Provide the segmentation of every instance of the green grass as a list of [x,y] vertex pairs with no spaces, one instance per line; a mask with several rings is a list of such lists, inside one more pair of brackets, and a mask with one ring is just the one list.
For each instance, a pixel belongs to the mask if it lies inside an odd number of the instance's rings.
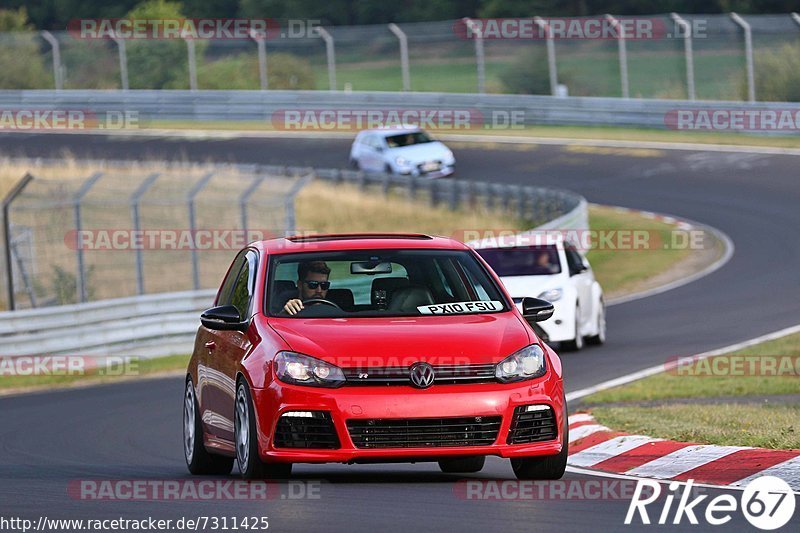
[[0,391],[33,388],[58,388],[87,383],[103,383],[123,379],[129,379],[136,378],[185,369],[189,360],[189,355],[174,355],[170,356],[148,359],[144,359],[133,357],[120,364],[113,366],[111,371],[107,373],[94,370],[74,375],[4,375],[0,381]]
[[[779,376],[735,375],[748,372],[733,371],[727,376],[708,376],[709,365],[698,362],[688,368],[692,375],[675,371],[659,374],[622,386],[599,392],[581,400],[581,404],[591,408],[591,412],[600,423],[617,430],[673,440],[722,445],[739,445],[772,448],[800,448],[800,403],[771,403],[760,401],[761,397],[776,395],[797,395],[800,390],[800,375],[789,373]],[[773,356],[800,356],[800,334],[794,334],[718,357],[722,368],[737,368],[730,364],[732,355]],[[679,403],[671,400],[714,397],[719,398],[737,397],[752,398],[753,402],[739,403],[723,400],[712,403]],[[638,402],[658,402],[654,405],[645,406]]]

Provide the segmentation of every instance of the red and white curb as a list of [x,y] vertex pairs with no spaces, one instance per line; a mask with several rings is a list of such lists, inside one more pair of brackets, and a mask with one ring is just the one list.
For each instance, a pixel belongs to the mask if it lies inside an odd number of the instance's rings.
[[683,481],[691,479],[699,483],[726,486],[743,487],[756,478],[762,476],[773,476],[783,479],[796,491],[800,491],[800,450],[774,450],[736,446],[701,445],[622,433],[601,425],[589,413],[579,413],[569,417],[569,466],[653,479]]

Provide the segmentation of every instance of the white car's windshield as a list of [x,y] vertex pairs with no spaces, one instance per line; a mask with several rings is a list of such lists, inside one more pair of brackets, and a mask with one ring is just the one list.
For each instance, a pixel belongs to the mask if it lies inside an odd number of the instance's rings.
[[498,276],[505,277],[512,276],[547,275],[557,274],[561,272],[561,267],[558,254],[558,248],[554,245],[544,245],[540,246],[533,246],[502,248],[489,248],[476,250],[494,270]]
[[395,148],[427,143],[433,142],[426,132],[419,131],[417,132],[405,133],[386,137],[387,145],[391,148]]
[[269,266],[268,300],[269,314],[276,316],[290,316],[283,309],[289,300],[300,299],[305,309],[293,316],[305,317],[382,316],[416,316],[458,314],[476,314],[506,311],[509,305],[491,276],[470,252],[454,250],[367,250],[305,253],[273,256]]

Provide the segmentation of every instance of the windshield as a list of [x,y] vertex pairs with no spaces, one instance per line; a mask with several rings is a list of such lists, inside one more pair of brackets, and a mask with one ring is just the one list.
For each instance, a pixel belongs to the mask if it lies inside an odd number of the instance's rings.
[[387,137],[386,138],[387,145],[391,148],[403,147],[418,144],[430,143],[432,140],[428,134],[421,131],[415,132],[395,135]]
[[489,248],[476,250],[492,268],[499,277],[538,275],[549,275],[561,273],[561,267],[558,254],[558,248],[554,245],[543,245],[541,246],[534,246],[503,248]]
[[[477,259],[469,251],[433,250],[370,250],[354,251],[320,252],[271,256],[267,299],[269,314],[275,316],[315,317],[374,316],[414,316],[456,314],[475,314],[505,311],[509,308],[499,288]],[[293,316],[284,308],[291,299],[303,301],[303,309]]]

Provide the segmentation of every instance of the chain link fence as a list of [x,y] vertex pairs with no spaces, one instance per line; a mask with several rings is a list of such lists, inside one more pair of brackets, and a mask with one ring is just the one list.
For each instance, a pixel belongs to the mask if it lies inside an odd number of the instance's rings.
[[[49,34],[0,33],[0,89],[321,89],[365,91],[422,91],[464,93],[485,92],[496,93],[550,94],[557,84],[550,85],[546,38],[511,38],[488,36],[477,47],[475,38],[465,38],[462,21],[450,21],[324,28],[331,38],[329,43],[311,28],[300,32],[283,31],[263,41],[265,54],[259,56],[256,40],[203,40],[190,44],[182,40],[137,40],[83,39],[72,31]],[[748,55],[754,57],[756,86],[765,86],[776,73],[769,55],[782,52],[789,57],[800,52],[800,18],[796,14],[742,16],[752,33],[752,47],[746,47],[745,28],[729,14],[682,16],[691,31],[691,53],[687,56],[686,34],[672,14],[645,17],[656,30],[651,38],[626,38],[624,56],[617,38],[572,38],[565,36],[553,39],[553,73],[568,94],[576,96],[626,96],[647,98],[692,99],[690,77],[696,98],[706,100],[748,99],[747,76]],[[574,17],[569,22],[581,25],[599,17]],[[621,21],[636,21],[631,17],[617,17]],[[777,99],[768,92],[764,99]],[[687,62],[694,63],[690,73]]]

